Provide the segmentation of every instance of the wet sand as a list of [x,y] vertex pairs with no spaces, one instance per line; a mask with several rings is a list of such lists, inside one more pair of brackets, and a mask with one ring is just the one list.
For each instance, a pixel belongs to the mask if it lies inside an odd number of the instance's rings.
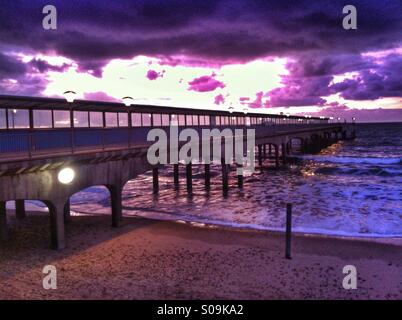
[[[0,299],[402,299],[402,239],[371,241],[360,239],[346,239],[297,235],[293,237],[292,260],[284,260],[284,235],[279,233],[221,229],[195,226],[173,222],[148,220],[125,216],[122,228],[111,229],[109,216],[76,216],[67,226],[67,248],[59,252],[49,250],[48,217],[43,213],[28,214],[24,221],[15,221],[14,216],[9,214],[11,229],[10,241],[0,244]],[[56,266],[58,273],[58,290],[45,290],[42,286],[42,267],[50,264]],[[342,288],[343,266],[352,264],[358,269],[357,290],[346,290]]]

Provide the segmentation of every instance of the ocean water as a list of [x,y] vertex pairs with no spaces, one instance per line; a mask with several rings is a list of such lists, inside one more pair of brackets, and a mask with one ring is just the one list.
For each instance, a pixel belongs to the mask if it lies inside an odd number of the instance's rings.
[[[124,214],[157,219],[187,221],[197,224],[219,225],[266,230],[284,230],[286,203],[293,203],[293,230],[297,232],[349,236],[380,237],[402,237],[402,124],[356,124],[357,139],[350,141],[342,141],[327,148],[315,155],[295,155],[296,159],[286,170],[271,170],[257,171],[252,175],[245,177],[243,190],[237,188],[234,168],[230,175],[230,189],[226,198],[222,192],[219,166],[211,166],[211,189],[208,193],[204,187],[203,167],[194,166],[193,196],[188,198],[185,185],[184,166],[181,167],[180,186],[178,191],[173,189],[172,168],[166,168],[160,171],[160,192],[155,197],[152,193],[152,177],[150,173],[146,173],[127,183],[123,196]],[[80,214],[103,213],[110,213],[108,193],[103,187],[92,187],[74,195],[72,199],[72,210]],[[272,160],[266,160],[264,165],[273,166]]]

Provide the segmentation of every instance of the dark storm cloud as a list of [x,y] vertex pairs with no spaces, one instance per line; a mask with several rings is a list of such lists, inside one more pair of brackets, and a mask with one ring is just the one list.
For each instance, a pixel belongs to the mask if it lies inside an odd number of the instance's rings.
[[26,67],[23,63],[8,55],[6,55],[0,52],[0,79],[13,79],[22,75],[26,72]]
[[[376,50],[394,48],[401,45],[402,15],[402,2],[398,0],[322,0],[318,1],[304,0],[247,0],[241,1],[135,0],[111,1],[107,0],[69,1],[56,0],[51,2],[58,10],[58,29],[49,31],[42,28],[42,8],[50,2],[41,0],[33,1],[14,0],[2,3],[0,13],[0,51],[55,53],[76,60],[81,71],[89,71],[96,76],[101,76],[102,68],[112,58],[131,58],[137,55],[165,56],[182,55],[214,62],[246,61],[261,57],[272,56],[291,57],[296,61],[288,65],[290,74],[284,80],[285,88],[275,89],[271,94],[273,104],[279,106],[302,105],[319,105],[325,103],[321,97],[331,93],[341,92],[343,97],[361,99],[395,95],[401,95],[397,81],[399,77],[386,68],[374,65],[371,59],[361,57],[359,53]],[[342,8],[349,3],[357,7],[358,30],[343,30],[342,25]],[[0,78],[23,72],[26,67],[16,60],[4,64],[4,54],[0,59]],[[353,71],[361,72],[361,79],[348,80],[330,87],[332,75]],[[43,72],[52,67],[41,61],[35,61],[30,64]]]
[[44,60],[40,59],[35,59],[35,58],[26,64],[29,66],[33,68],[40,73],[43,73],[48,71],[52,71],[61,72],[69,68],[71,66],[67,64],[65,64],[58,66],[52,65],[48,63]]
[[378,67],[370,57],[364,58],[356,54],[311,54],[309,55],[301,55],[291,62],[286,65],[289,75],[283,77],[282,81],[283,87],[275,89],[269,92],[271,107],[278,107],[301,106],[318,105],[322,105],[326,102],[322,97],[345,90],[348,86],[345,82],[345,88],[342,86],[330,85],[334,75],[338,75],[350,72],[366,72],[372,68]]
[[85,61],[89,60],[100,61],[116,57],[131,57],[137,54],[175,54],[183,53],[217,59],[250,59],[262,56],[296,54],[314,50],[326,52],[358,52],[381,47],[386,48],[394,46],[400,39],[402,5],[399,0],[384,0],[379,5],[377,1],[359,0],[353,1],[358,10],[358,30],[348,31],[342,29],[342,8],[348,2],[339,0],[301,1],[193,1],[181,0],[151,1],[52,1],[58,9],[59,22],[57,31],[47,31],[42,29],[42,16],[41,9],[48,1],[9,1],[2,5],[0,37],[3,43],[40,50],[56,50],[59,54]]
[[334,92],[340,92],[343,98],[351,100],[373,100],[386,97],[402,97],[402,55],[389,55],[374,71],[370,70],[365,70],[359,73],[359,75],[353,79],[347,79],[342,82],[332,85],[330,89]]
[[325,100],[320,97],[330,95],[329,85],[333,77],[329,76],[325,76],[305,78],[301,77],[295,77],[292,75],[285,77],[283,81],[284,87],[278,88],[269,92],[270,100],[270,106],[275,107],[303,106],[316,105],[321,105],[325,103]]

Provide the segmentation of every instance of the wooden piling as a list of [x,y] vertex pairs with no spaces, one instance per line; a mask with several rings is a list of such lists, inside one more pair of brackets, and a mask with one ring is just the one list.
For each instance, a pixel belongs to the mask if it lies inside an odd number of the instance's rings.
[[262,145],[258,145],[258,161],[260,169],[262,169],[263,162],[262,155]]
[[192,193],[192,162],[188,162],[190,163],[186,164],[186,181],[187,191],[190,196]]
[[175,164],[174,163],[173,168],[174,184],[175,188],[178,189],[179,187],[179,164]]
[[226,193],[227,193],[229,187],[228,178],[228,165],[226,164],[224,159],[221,159],[222,175],[222,182],[223,192]]
[[205,171],[205,187],[208,191],[210,188],[210,164],[206,164],[204,165]]
[[159,176],[158,167],[154,167],[152,170],[153,180],[153,192],[154,194],[158,193],[159,189],[159,181],[158,174]]
[[278,169],[280,165],[279,162],[279,146],[276,145],[275,148],[275,168]]
[[284,143],[282,143],[281,147],[282,151],[281,149],[282,153],[282,159],[283,165],[286,165],[287,161],[286,156],[286,144]]

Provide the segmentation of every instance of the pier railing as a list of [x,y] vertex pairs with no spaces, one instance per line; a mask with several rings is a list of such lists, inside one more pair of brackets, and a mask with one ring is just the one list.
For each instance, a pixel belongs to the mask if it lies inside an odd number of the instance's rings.
[[165,128],[168,133],[168,126],[173,124],[178,126],[179,131],[185,128],[193,128],[201,133],[201,129],[224,128],[254,128],[256,132],[256,137],[286,130],[317,127],[329,124],[329,119],[321,117],[308,117],[259,113],[230,112],[223,110],[193,109],[143,105],[132,105],[127,107],[120,103],[88,101],[78,101],[69,103],[62,99],[5,96],[0,96],[0,161],[14,159],[27,159],[48,154],[71,154],[92,151],[112,150],[147,145],[147,135],[150,129],[157,128]]

